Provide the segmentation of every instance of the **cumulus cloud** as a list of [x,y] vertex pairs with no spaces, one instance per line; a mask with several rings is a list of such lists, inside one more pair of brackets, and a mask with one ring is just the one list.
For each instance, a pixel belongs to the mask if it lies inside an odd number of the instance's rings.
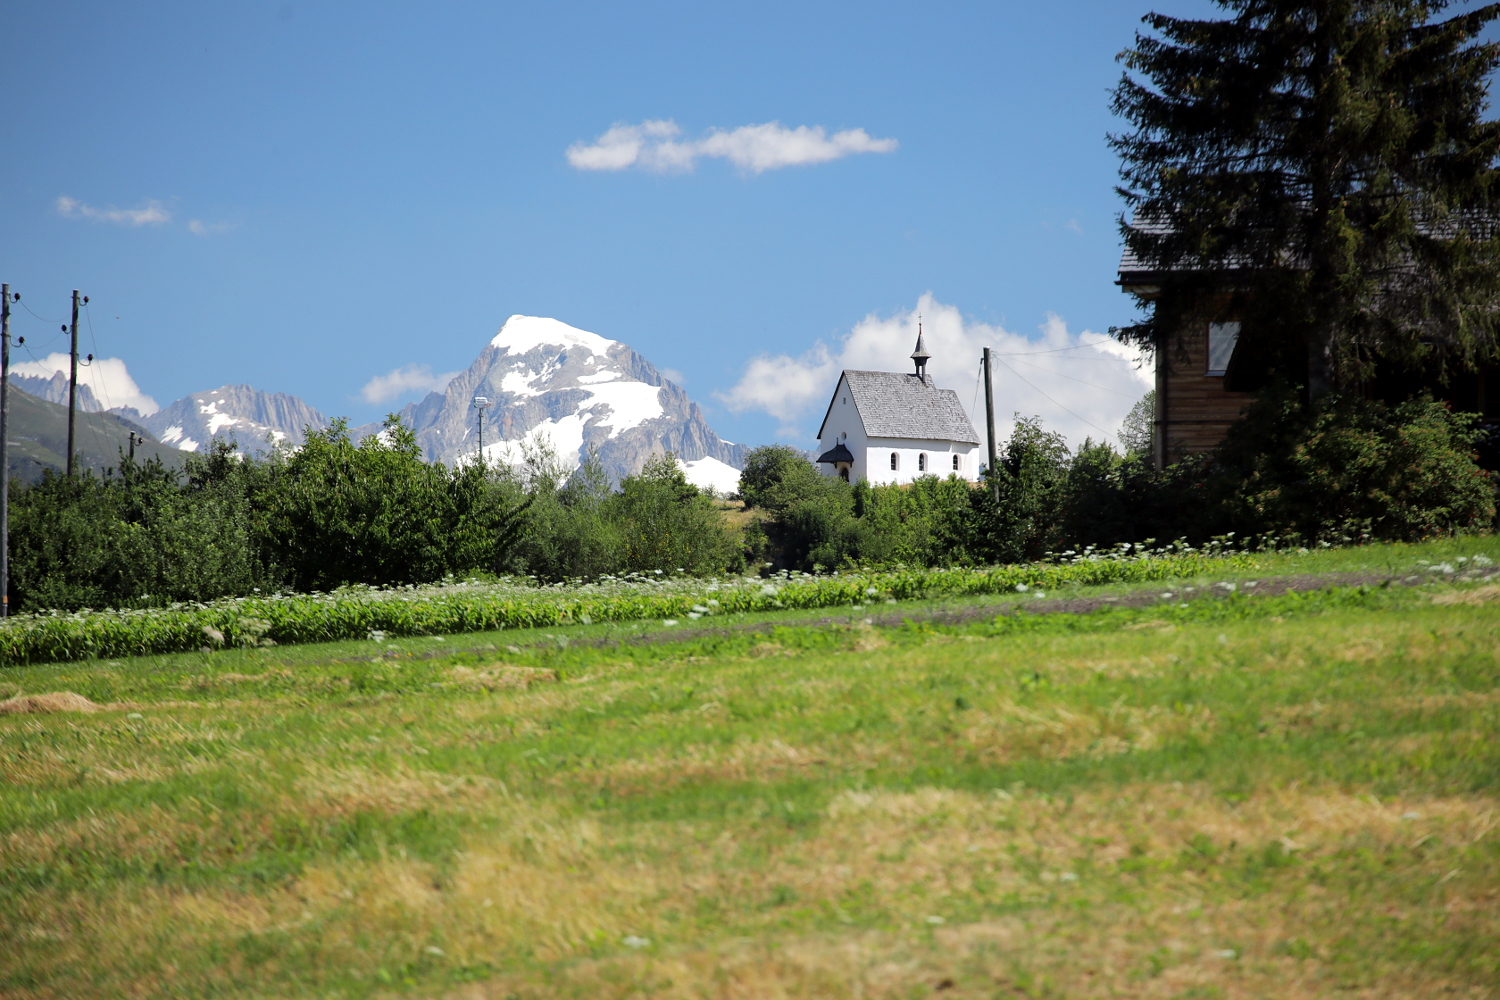
[[361,388],[361,396],[368,404],[379,404],[408,395],[443,390],[459,372],[451,372],[434,375],[429,365],[409,364],[373,378]]
[[649,120],[637,125],[616,124],[591,143],[577,142],[566,151],[568,160],[576,169],[618,171],[634,167],[658,173],[691,171],[699,158],[724,158],[743,170],[757,174],[771,169],[817,164],[860,153],[890,153],[898,147],[897,139],[873,139],[862,127],[828,134],[822,126],[788,128],[776,121],[726,130],[715,128],[699,139],[681,140],[681,128],[672,120]]
[[162,202],[148,198],[140,208],[122,209],[113,207],[99,208],[85,204],[71,197],[60,196],[56,203],[57,212],[66,218],[79,218],[99,222],[107,222],[138,227],[145,225],[159,225],[171,221],[171,213]]
[[1074,446],[1087,437],[1116,444],[1115,432],[1133,404],[1152,387],[1152,374],[1139,353],[1108,336],[1088,331],[1070,332],[1062,318],[1050,313],[1036,335],[1029,337],[998,326],[966,320],[956,307],[938,302],[929,292],[921,297],[914,309],[883,317],[870,313],[837,343],[816,342],[800,356],[762,355],[751,360],[734,388],[714,394],[734,412],[762,411],[784,421],[783,434],[794,429],[809,440],[815,434],[842,369],[912,371],[909,357],[916,340],[919,314],[931,360],[927,368],[938,386],[955,390],[982,436],[984,424],[984,398],[978,376],[983,347],[991,347],[995,353],[996,423],[1000,441],[1007,437],[1015,415],[1041,417],[1046,428],[1062,432]]
[[[96,399],[107,409],[124,406],[132,407],[145,416],[161,408],[154,399],[142,392],[129,373],[125,361],[117,358],[95,358],[90,364],[80,363],[78,371],[79,384],[88,386]],[[67,377],[70,355],[56,351],[37,361],[12,363],[11,370],[15,375],[36,376],[49,379],[59,372]]]

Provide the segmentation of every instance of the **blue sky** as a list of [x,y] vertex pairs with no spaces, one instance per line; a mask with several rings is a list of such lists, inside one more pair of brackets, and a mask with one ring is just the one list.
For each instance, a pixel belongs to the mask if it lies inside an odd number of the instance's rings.
[[[372,421],[421,393],[370,401],[370,380],[418,365],[436,375],[465,367],[511,313],[543,315],[625,342],[680,378],[723,437],[753,443],[805,439],[816,430],[824,372],[846,362],[905,368],[911,314],[920,308],[952,328],[938,338],[953,357],[933,366],[970,402],[977,346],[1070,345],[1132,317],[1132,305],[1112,284],[1119,252],[1108,92],[1147,5],[1119,0],[1040,3],[424,3],[257,0],[101,4],[21,0],[7,5],[0,89],[6,155],[0,162],[0,277],[24,295],[13,325],[39,357],[67,346],[54,336],[74,286],[91,296],[83,349],[124,361],[141,391],[161,403],[231,382],[298,395],[325,413]],[[1087,349],[1078,364],[1022,358],[1001,374],[1001,409],[1037,412],[1072,436],[1112,429],[1145,384],[1127,363]],[[670,121],[676,136],[645,136],[644,156],[622,169],[592,169],[587,150],[613,127]],[[1211,12],[1208,2],[1172,0],[1154,6],[1176,15]],[[776,122],[783,131],[735,131]]]

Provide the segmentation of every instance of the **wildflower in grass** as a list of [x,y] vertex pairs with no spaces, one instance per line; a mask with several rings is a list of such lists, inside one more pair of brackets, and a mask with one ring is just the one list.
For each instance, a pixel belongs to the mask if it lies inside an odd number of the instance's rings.
[[622,943],[631,948],[638,949],[649,946],[650,940],[633,934],[624,936]]
[[929,915],[924,919],[927,924],[936,926],[941,925],[946,923],[945,918],[935,915]]
[[703,614],[696,612],[689,612],[687,617],[690,619],[696,620],[701,618]]
[[1029,589],[1028,585],[1021,583],[1017,583],[1014,588],[1017,592],[1026,593]]
[[674,619],[664,619],[662,623],[666,626],[674,626],[678,624],[678,620]]
[[383,642],[386,637],[386,632],[379,630],[372,630],[368,632],[367,637],[370,641]]

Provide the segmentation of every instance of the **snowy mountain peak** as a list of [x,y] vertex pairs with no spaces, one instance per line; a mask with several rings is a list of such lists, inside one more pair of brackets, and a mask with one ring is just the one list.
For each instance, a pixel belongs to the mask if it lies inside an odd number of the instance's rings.
[[245,451],[257,451],[271,445],[285,443],[296,446],[304,442],[307,428],[320,429],[329,425],[325,417],[295,397],[279,393],[265,393],[245,385],[227,385],[215,390],[191,394],[150,415],[138,419],[159,440],[182,450],[198,452],[217,437],[234,438]]
[[546,347],[568,348],[573,347],[584,348],[597,357],[604,357],[619,343],[550,318],[525,316],[517,314],[510,317],[491,341],[491,345],[504,350],[513,355],[522,355]]
[[616,479],[635,474],[650,454],[671,451],[682,460],[690,479],[725,491],[735,488],[745,448],[721,440],[708,426],[699,407],[683,391],[627,345],[546,317],[511,316],[470,367],[455,377],[444,390],[402,410],[402,419],[414,429],[428,459],[451,464],[474,461],[479,457],[479,418],[472,401],[479,395],[491,401],[483,420],[483,455],[489,463],[516,463],[525,449],[546,441],[566,468],[575,467],[595,448],[606,471]]

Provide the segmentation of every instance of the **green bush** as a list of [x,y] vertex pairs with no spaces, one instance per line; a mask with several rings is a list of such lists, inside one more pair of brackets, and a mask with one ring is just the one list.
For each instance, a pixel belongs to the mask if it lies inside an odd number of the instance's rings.
[[273,458],[267,485],[259,497],[265,529],[264,544],[288,586],[299,591],[326,590],[348,583],[387,584],[432,582],[452,573],[491,567],[507,512],[494,491],[489,489],[485,467],[471,464],[452,469],[423,462],[413,431],[392,415],[381,433],[354,444],[342,419],[325,430],[311,432],[299,451]]
[[203,458],[191,455],[185,464],[186,487],[157,461],[142,465],[123,460],[118,477],[58,476],[48,471],[38,483],[12,493],[10,528],[10,597],[13,610],[157,605],[186,600],[207,600],[246,593],[271,581],[255,543],[256,531],[247,494],[247,477],[220,448]]
[[1232,428],[1214,458],[1213,486],[1222,518],[1241,532],[1294,532],[1308,539],[1367,536],[1403,541],[1460,530],[1492,527],[1495,516],[1495,481],[1475,460],[1475,416],[1457,413],[1425,394],[1393,405],[1349,395],[1329,395],[1310,408],[1301,405],[1294,391],[1282,387],[1262,395]]
[[737,543],[708,497],[687,481],[674,455],[668,453],[647,458],[640,474],[624,479],[612,505],[623,541],[623,569],[636,572],[674,572],[680,570],[696,575],[712,575],[739,568],[741,560]]

